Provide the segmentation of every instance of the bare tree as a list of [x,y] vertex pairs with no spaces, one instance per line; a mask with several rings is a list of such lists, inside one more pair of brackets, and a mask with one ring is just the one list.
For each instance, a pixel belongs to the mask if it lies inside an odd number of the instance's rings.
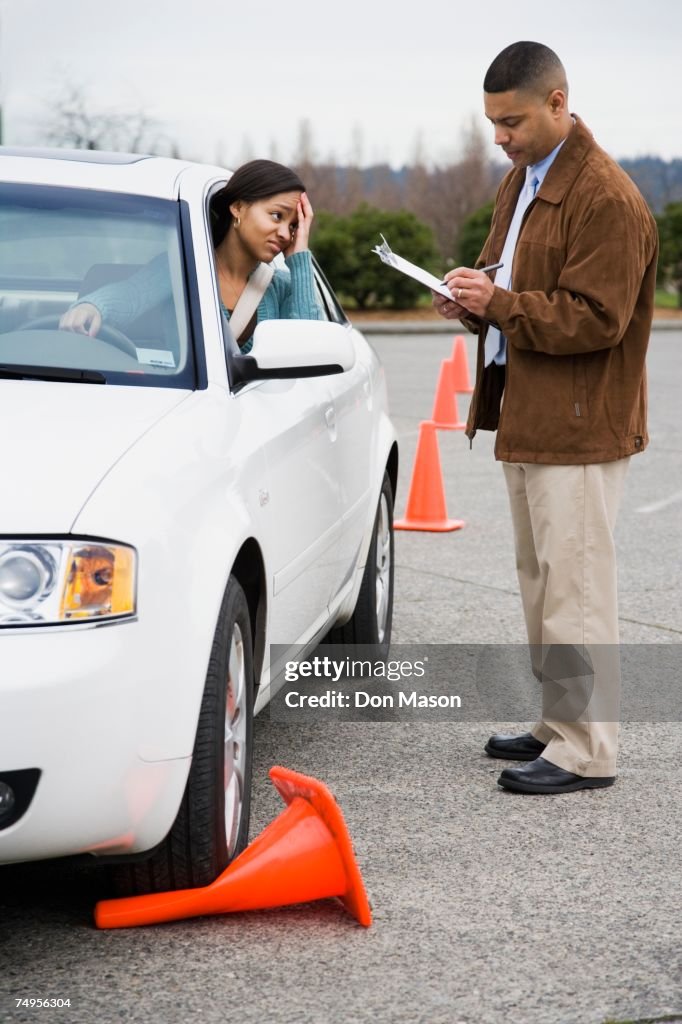
[[155,152],[168,150],[170,142],[162,132],[159,123],[142,111],[123,113],[93,108],[87,99],[84,85],[67,82],[58,96],[51,104],[51,117],[43,126],[45,141],[53,145],[87,150],[140,151]]
[[[363,202],[385,210],[407,209],[432,228],[444,264],[456,258],[460,228],[466,218],[490,199],[501,173],[490,160],[482,132],[473,119],[463,130],[452,158],[443,164],[435,166],[429,162],[426,141],[422,132],[416,134],[411,165],[396,170],[386,163],[365,166],[363,159],[364,145],[363,131],[358,122],[353,125],[348,163],[339,166],[332,155],[321,162],[317,157],[312,123],[307,118],[299,122],[292,162],[309,190],[316,210],[347,216]],[[270,156],[276,155],[271,145]]]
[[394,173],[388,163],[374,165],[368,169],[368,174],[370,186],[371,203],[382,209],[389,210],[396,210],[407,205],[404,198],[404,192],[398,174]]
[[[409,168],[405,193],[405,205],[433,229],[443,259],[447,262],[456,259],[459,232],[464,219],[490,199],[498,179],[487,154],[485,140],[474,119],[462,132],[458,148],[459,158],[427,170],[422,157]],[[423,154],[423,145],[417,145],[416,154]]]
[[364,152],[364,133],[360,124],[355,122],[352,129],[349,164],[345,169],[342,204],[345,213],[352,211],[365,199],[365,184],[362,168]]
[[298,138],[294,155],[293,166],[305,184],[316,209],[323,209],[337,212],[338,206],[338,196],[336,167],[330,164],[317,162],[312,125],[309,119],[305,118],[299,122]]
[[310,177],[310,172],[315,162],[315,154],[312,125],[309,119],[305,118],[300,120],[298,130],[298,139],[293,159],[294,165],[305,181],[305,179]]
[[323,164],[309,165],[301,175],[303,181],[310,194],[315,209],[323,209],[332,212],[339,212],[340,196],[338,182],[338,171],[334,162],[327,162]]
[[251,138],[248,134],[244,133],[242,137],[241,147],[234,166],[237,167],[244,163],[248,162],[254,159],[256,156]]

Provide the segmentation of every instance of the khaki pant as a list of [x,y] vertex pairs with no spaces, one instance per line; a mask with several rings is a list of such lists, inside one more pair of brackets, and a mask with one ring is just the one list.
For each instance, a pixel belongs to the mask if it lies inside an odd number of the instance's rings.
[[534,736],[547,745],[542,757],[564,769],[583,776],[602,777],[615,775],[618,740],[618,702],[620,686],[616,559],[613,533],[629,458],[607,463],[582,465],[544,465],[525,463],[503,463],[513,521],[518,575],[534,673],[543,683],[543,718],[532,730]]

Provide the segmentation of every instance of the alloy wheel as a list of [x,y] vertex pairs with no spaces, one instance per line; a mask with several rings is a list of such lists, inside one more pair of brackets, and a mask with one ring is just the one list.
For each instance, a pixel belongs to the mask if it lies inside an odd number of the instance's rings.
[[377,634],[379,643],[383,643],[385,637],[390,603],[390,585],[392,565],[391,542],[391,522],[386,495],[381,493],[376,529],[376,604]]
[[234,623],[231,641],[228,672],[225,723],[224,758],[225,820],[226,839],[229,857],[233,855],[237,840],[243,809],[247,748],[246,736],[247,722],[246,702],[248,690],[246,683],[246,666],[243,636],[238,624]]

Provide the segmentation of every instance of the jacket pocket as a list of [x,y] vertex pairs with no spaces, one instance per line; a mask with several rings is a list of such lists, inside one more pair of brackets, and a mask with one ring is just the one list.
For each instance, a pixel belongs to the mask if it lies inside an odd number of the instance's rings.
[[589,417],[589,408],[587,378],[587,370],[584,357],[580,355],[572,355],[573,387],[573,407],[572,414],[577,418],[585,418]]

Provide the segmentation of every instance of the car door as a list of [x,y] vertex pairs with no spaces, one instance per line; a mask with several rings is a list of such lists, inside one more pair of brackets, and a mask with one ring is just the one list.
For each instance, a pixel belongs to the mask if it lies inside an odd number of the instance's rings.
[[[230,399],[237,414],[238,432],[234,439],[235,460],[238,464],[240,443],[252,450],[257,445],[264,462],[264,473],[257,485],[250,483],[258,492],[251,505],[254,510],[253,534],[262,549],[268,581],[267,609],[269,643],[288,646],[305,643],[327,624],[328,600],[333,586],[337,560],[335,549],[340,531],[340,488],[334,458],[334,408],[327,376],[323,377],[262,380],[238,388],[230,387]],[[221,177],[200,181],[187,172],[182,177],[181,195],[189,200],[192,229],[196,238],[195,257],[202,262],[205,287],[201,289],[202,272],[198,275],[206,316],[218,316],[225,346],[235,345],[225,318],[219,312],[219,289],[211,240],[210,200],[226,182]],[[220,375],[219,367],[211,365],[207,354],[209,379]]]
[[247,418],[258,432],[266,459],[267,483],[259,495],[261,535],[271,584],[269,625],[271,643],[282,645],[304,643],[327,622],[329,598],[337,571],[340,524],[340,490],[334,450],[334,409],[327,377],[303,379],[262,381],[246,387],[234,399],[245,407]]
[[[367,347],[362,338],[355,334],[356,362],[351,370],[328,378],[333,406],[334,462],[338,476],[340,509],[339,536],[336,552],[337,563],[330,601],[351,577],[366,530],[368,515],[368,505],[372,492],[374,417],[370,374],[367,359]],[[320,268],[315,266],[318,301],[326,319],[333,322],[348,324],[346,317]]]
[[[248,477],[249,494],[244,496],[253,517],[252,532],[263,554],[268,585],[267,606],[269,643],[289,646],[305,643],[327,624],[329,599],[337,563],[335,551],[340,531],[340,491],[333,446],[334,409],[327,376],[302,379],[278,379],[255,381],[236,389],[228,378],[229,399],[233,405],[235,432],[229,451],[225,453],[228,475],[233,464],[235,476]],[[213,251],[210,207],[211,199],[226,182],[222,174],[208,177],[190,167],[183,172],[179,188],[181,202],[186,202],[187,226],[193,237],[192,257],[196,265],[197,308],[201,307],[205,334],[210,321],[223,341],[219,348],[206,344],[206,371],[209,382],[224,379],[226,367],[225,349],[236,345],[220,307],[220,294]],[[260,453],[258,473],[244,474],[239,453],[245,448]]]

